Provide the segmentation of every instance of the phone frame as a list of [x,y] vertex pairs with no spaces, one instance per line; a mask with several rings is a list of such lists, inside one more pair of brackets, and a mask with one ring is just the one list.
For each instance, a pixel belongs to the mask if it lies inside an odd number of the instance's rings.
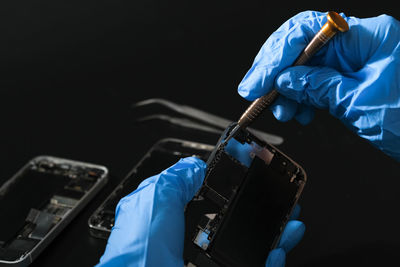
[[0,187],[0,194],[4,194],[9,186],[20,178],[24,173],[34,162],[38,162],[42,160],[49,160],[57,164],[69,164],[75,166],[80,166],[86,168],[93,168],[102,170],[103,174],[99,177],[94,185],[78,200],[76,204],[69,212],[65,214],[59,222],[46,234],[44,238],[37,243],[32,249],[17,260],[13,261],[8,261],[0,259],[0,266],[26,266],[32,263],[35,258],[44,250],[77,215],[102,188],[108,182],[108,169],[104,166],[80,161],[67,159],[48,155],[43,155],[32,158],[27,163]]
[[179,144],[184,147],[194,148],[194,149],[207,151],[211,153],[214,149],[213,145],[192,141],[182,139],[174,138],[165,138],[160,140],[153,144],[150,148],[139,161],[128,173],[125,177],[101,204],[93,213],[89,218],[88,221],[89,230],[91,235],[97,238],[107,239],[111,232],[108,228],[102,227],[96,225],[92,222],[95,216],[103,209],[107,202],[117,194],[119,190],[123,188],[125,183],[128,179],[132,179],[132,176],[147,158],[150,157],[153,152],[161,147],[161,148],[170,142],[174,142]]
[[[246,142],[253,142],[265,150],[270,151],[273,155],[277,154],[298,168],[298,170],[302,177],[295,195],[293,199],[293,204],[287,211],[285,219],[281,221],[281,225],[280,230],[277,234],[269,250],[276,248],[283,233],[283,231],[292,213],[300,198],[307,180],[307,175],[302,166],[296,162],[274,146],[261,139],[250,131],[243,129],[234,138],[241,143]],[[188,247],[189,249],[184,252],[184,260],[190,264],[186,266],[208,266],[212,267],[223,266],[231,266],[232,263],[235,266],[242,266],[235,263],[225,261],[230,257],[221,258],[220,256],[212,256],[212,251],[205,249],[204,250],[194,245],[196,236],[188,229],[192,226],[187,226],[185,232],[185,244],[190,239],[192,243],[192,247]],[[191,203],[198,199],[204,198],[203,191],[209,189],[207,183],[208,177],[214,166],[215,161],[220,150],[223,150],[226,145],[224,141],[229,135],[230,131],[236,126],[236,123],[232,123],[222,134],[207,162],[208,167],[204,183],[191,202],[188,203],[186,212],[190,212],[191,207]],[[260,158],[268,165],[271,163],[272,157],[270,161]],[[236,207],[229,204],[228,209],[233,209]],[[221,223],[216,231],[217,235],[221,225]],[[235,201],[236,197],[235,195],[233,201]],[[197,255],[193,258],[194,253]]]

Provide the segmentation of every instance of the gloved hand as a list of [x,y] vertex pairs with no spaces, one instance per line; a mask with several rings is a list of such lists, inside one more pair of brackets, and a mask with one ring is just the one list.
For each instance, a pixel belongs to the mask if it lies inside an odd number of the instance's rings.
[[276,249],[272,250],[267,258],[266,267],[284,267],[286,260],[286,254],[299,243],[303,236],[305,229],[305,225],[300,221],[296,220],[299,215],[300,211],[300,206],[297,205],[294,210],[289,221],[286,226],[283,232],[279,243]]
[[[192,157],[182,159],[177,163],[159,174],[144,180],[135,191],[120,200],[116,210],[115,223],[108,241],[106,249],[97,266],[183,266],[184,228],[184,205],[191,200],[202,184],[205,174],[206,164],[199,159]],[[304,231],[304,225],[298,221],[290,221],[284,231],[278,249],[272,251],[267,261],[267,267],[284,266],[285,258],[285,253],[295,246],[302,236]],[[292,214],[297,215],[299,211],[298,209]]]
[[302,124],[307,124],[312,120],[314,112],[313,107],[328,109],[332,115],[338,118],[357,134],[371,142],[375,146],[394,158],[400,161],[400,22],[387,15],[377,17],[362,19],[342,15],[349,24],[350,30],[345,33],[340,33],[327,43],[310,61],[306,66],[290,67],[302,50],[326,21],[326,13],[307,11],[298,14],[286,22],[274,33],[267,40],[256,57],[252,66],[240,84],[238,90],[240,95],[249,100],[253,100],[267,93],[274,87],[282,94],[271,108],[274,115],[278,120],[286,121],[294,117]]
[[184,228],[184,207],[193,197],[200,188],[205,175],[206,165],[203,161],[194,157],[188,157],[180,160],[174,165],[160,173],[143,181],[135,191],[120,200],[116,208],[115,223],[108,241],[105,252],[101,258],[98,266],[133,266],[137,267],[152,266],[183,266]]

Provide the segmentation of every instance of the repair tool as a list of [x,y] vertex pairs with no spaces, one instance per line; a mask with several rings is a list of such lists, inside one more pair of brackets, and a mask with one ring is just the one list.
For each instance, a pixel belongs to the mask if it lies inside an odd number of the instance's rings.
[[[292,66],[303,65],[331,39],[338,31],[343,32],[348,31],[349,27],[347,23],[342,16],[335,12],[331,11],[327,13],[327,21],[317,33],[301,53],[298,57],[293,64]],[[278,91],[274,89],[267,94],[259,98],[252,102],[252,103],[242,115],[238,121],[236,126],[229,134],[224,143],[225,144],[241,129],[245,128],[259,116],[263,110],[270,106],[279,95]]]

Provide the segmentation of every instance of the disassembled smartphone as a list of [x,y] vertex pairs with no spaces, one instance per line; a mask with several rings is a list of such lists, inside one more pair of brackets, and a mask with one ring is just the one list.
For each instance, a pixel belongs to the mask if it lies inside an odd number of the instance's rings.
[[120,199],[127,195],[136,189],[139,184],[145,179],[159,173],[177,162],[181,157],[196,156],[205,160],[208,158],[214,148],[214,146],[206,144],[178,139],[168,138],[160,141],[153,145],[141,160],[128,174],[102,204],[93,214],[88,221],[90,232],[93,236],[106,239],[109,235],[114,224],[115,209]]
[[299,165],[274,147],[261,140],[247,130],[242,130],[225,145],[224,140],[236,124],[233,124],[225,130],[207,162],[208,169],[203,185],[192,201],[186,206],[185,245],[184,258],[187,266],[231,266],[235,267],[248,266],[265,266],[265,262],[269,252],[277,246],[283,230],[300,196],[306,181],[306,174]]
[[96,194],[107,182],[108,171],[106,167],[87,163],[48,156],[40,156],[32,159],[11,178],[0,187],[0,213],[2,217],[0,221],[0,266],[28,266],[70,222],[78,213]]
[[185,230],[184,258],[186,266],[264,266],[266,258],[270,250],[276,247],[282,232],[300,196],[306,180],[306,176],[303,170],[299,165],[275,148],[256,137],[247,130],[243,130],[224,147],[223,141],[234,125],[233,123],[222,135],[216,146],[178,139],[164,139],[155,144],[137,165],[130,172],[90,218],[88,222],[91,234],[96,237],[107,239],[114,224],[115,209],[120,199],[135,190],[142,180],[158,173],[177,162],[180,158],[194,155],[207,161],[208,168],[203,185],[192,201],[186,206],[185,215],[186,222]]

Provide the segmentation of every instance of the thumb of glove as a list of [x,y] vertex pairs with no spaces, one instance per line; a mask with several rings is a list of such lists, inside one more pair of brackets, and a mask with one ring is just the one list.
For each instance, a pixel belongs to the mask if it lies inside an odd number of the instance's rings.
[[100,260],[99,266],[114,266],[121,261],[124,266],[183,266],[184,226],[184,207],[199,189],[204,179],[206,164],[201,160],[194,157],[182,159],[174,165],[162,172],[143,181],[135,191],[120,200],[116,209],[115,222],[105,252]]

